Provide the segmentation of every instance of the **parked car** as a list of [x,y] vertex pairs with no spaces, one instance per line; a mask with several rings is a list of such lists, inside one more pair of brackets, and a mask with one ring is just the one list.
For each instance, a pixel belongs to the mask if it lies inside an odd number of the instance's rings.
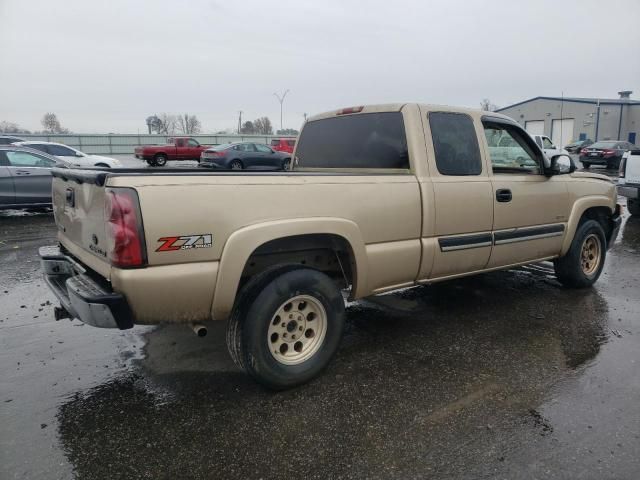
[[[227,322],[227,346],[235,363],[268,388],[285,389],[308,381],[323,371],[339,347],[345,324],[344,289],[352,300],[389,291],[552,259],[558,280],[568,288],[588,288],[598,280],[622,222],[614,183],[606,176],[588,172],[574,172],[566,154],[548,158],[519,124],[501,114],[465,109],[404,103],[346,108],[312,117],[304,125],[296,147],[297,160],[292,171],[258,175],[209,171],[159,172],[146,168],[118,172],[53,170],[54,210],[60,244],[42,248],[40,254],[47,283],[62,305],[55,310],[56,319],[74,317],[97,327],[128,329],[137,324],[171,323],[189,325],[201,336],[208,321]],[[483,131],[512,136],[522,148],[524,160],[519,166],[502,167],[489,152]],[[65,200],[78,192],[75,205]]]
[[624,153],[619,169],[618,194],[627,198],[627,208],[632,215],[640,216],[640,149],[633,149]]
[[579,154],[583,148],[584,148],[593,144],[594,143],[593,141],[589,139],[584,139],[586,140],[578,140],[569,144],[565,146],[565,150],[571,153]]
[[286,138],[282,138],[278,139],[272,139],[270,145],[273,150],[278,151],[284,152],[292,154],[296,143],[296,139]]
[[238,143],[224,144],[209,148],[202,153],[199,166],[209,168],[229,169],[233,170],[252,169],[286,170],[290,168],[291,160],[291,154],[286,152],[278,152],[264,144],[248,142],[236,142]]
[[113,158],[96,155],[87,154],[80,151],[67,145],[53,142],[35,141],[24,141],[15,143],[15,145],[20,145],[46,153],[64,161],[75,167],[105,167],[111,168],[123,166],[120,161]]
[[51,206],[52,179],[51,172],[52,167],[69,167],[67,163],[43,152],[15,145],[0,145],[0,209],[29,208],[37,208]]
[[636,145],[623,141],[600,141],[582,149],[580,155],[580,160],[586,170],[593,165],[605,165],[609,169],[618,169],[620,165],[624,153],[632,149],[637,149]]
[[16,137],[2,135],[4,136],[0,136],[0,145],[6,145],[24,141],[24,139]]
[[552,156],[562,154],[566,154],[570,153],[566,150],[555,146],[549,137],[545,135],[541,135],[533,134],[532,137],[535,141],[537,145],[541,148],[547,157],[551,158]]
[[201,145],[198,141],[191,137],[170,137],[167,144],[163,145],[147,145],[134,148],[135,157],[144,160],[151,166],[164,166],[168,160],[200,160],[201,153],[210,146]]

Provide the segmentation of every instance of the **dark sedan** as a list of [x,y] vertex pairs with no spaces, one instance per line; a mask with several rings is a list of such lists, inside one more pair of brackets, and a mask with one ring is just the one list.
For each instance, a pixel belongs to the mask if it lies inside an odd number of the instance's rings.
[[250,169],[271,170],[289,170],[291,162],[291,154],[286,152],[279,152],[275,151],[265,144],[246,142],[241,142],[237,143],[225,144],[212,147],[202,152],[200,160],[200,167],[214,168],[234,170]]
[[57,166],[69,167],[67,163],[45,153],[28,148],[10,145],[0,146],[0,209],[40,208],[51,205],[52,178],[50,169]]
[[592,164],[601,165],[605,165],[609,169],[618,169],[623,155],[626,151],[638,148],[633,144],[623,141],[600,141],[582,149],[580,153],[580,160],[585,169],[590,168]]
[[580,140],[573,142],[569,144],[564,147],[569,153],[574,153],[579,154],[582,149],[591,145],[595,142],[589,139],[583,139],[585,140]]

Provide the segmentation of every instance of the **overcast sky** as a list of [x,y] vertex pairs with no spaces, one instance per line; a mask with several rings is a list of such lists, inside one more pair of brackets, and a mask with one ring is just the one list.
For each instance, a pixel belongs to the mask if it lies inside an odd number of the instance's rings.
[[635,90],[633,98],[640,99],[640,1],[501,0],[419,1],[320,1],[108,0],[0,0],[0,120],[13,121],[30,130],[41,129],[40,120],[45,111],[55,112],[64,126],[76,132],[134,133],[146,130],[144,119],[152,113],[194,113],[200,118],[205,133],[236,126],[239,109],[245,120],[267,115],[279,129],[279,105],[272,93],[290,89],[284,104],[284,127],[300,128],[305,112],[312,114],[343,106],[402,101],[412,101],[476,107],[485,96],[500,107],[539,95],[616,98],[619,89]]

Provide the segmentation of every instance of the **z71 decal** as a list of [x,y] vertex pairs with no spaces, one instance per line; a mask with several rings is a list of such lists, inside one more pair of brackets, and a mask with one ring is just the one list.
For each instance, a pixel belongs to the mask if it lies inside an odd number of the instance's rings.
[[212,248],[212,234],[199,234],[197,235],[188,235],[158,238],[158,242],[163,242],[156,250],[156,252],[163,252],[183,250],[198,248]]

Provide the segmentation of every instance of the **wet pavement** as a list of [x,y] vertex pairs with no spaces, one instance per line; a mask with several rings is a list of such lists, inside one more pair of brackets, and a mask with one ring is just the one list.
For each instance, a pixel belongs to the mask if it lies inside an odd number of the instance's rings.
[[208,337],[198,338],[187,327],[139,327],[125,332],[96,329],[71,320],[54,321],[51,303],[55,301],[40,277],[37,247],[55,242],[55,230],[51,214],[0,213],[0,479],[103,478],[533,478],[636,479],[640,474],[640,219],[625,217],[620,236],[608,256],[604,272],[594,289],[575,291],[562,288],[554,277],[550,262],[392,293],[349,305],[346,335],[335,360],[320,378],[291,392],[271,393],[256,385],[231,363],[224,342],[224,325],[212,324]]

